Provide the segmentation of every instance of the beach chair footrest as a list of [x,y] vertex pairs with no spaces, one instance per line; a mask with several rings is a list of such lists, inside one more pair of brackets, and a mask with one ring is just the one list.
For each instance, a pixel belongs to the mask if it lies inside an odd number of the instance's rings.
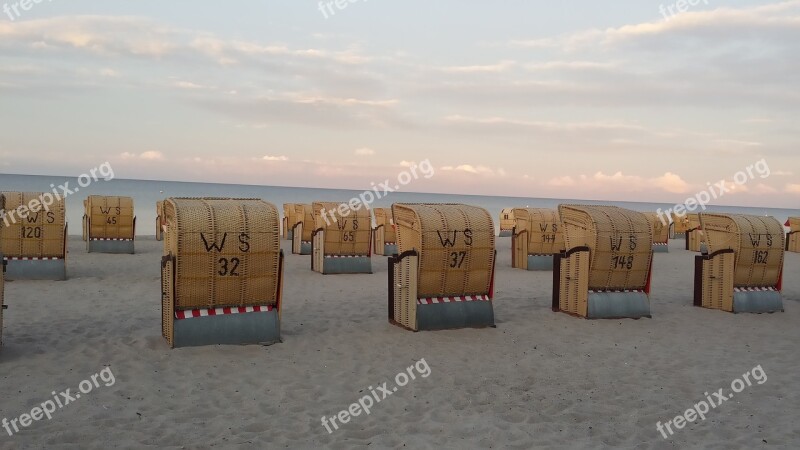
[[357,256],[355,257],[323,257],[323,274],[372,274],[371,259],[369,256]]
[[553,270],[554,264],[554,255],[527,255],[527,270],[532,271],[549,271]]
[[782,297],[779,291],[774,290],[746,291],[735,291],[733,295],[733,312],[738,313],[761,313],[784,312]]
[[213,315],[174,320],[174,348],[182,347],[213,345],[271,344],[280,342],[280,320],[277,308],[269,311],[250,312],[239,314],[233,314]]
[[66,262],[64,258],[54,259],[22,259],[8,258],[7,261],[5,280],[66,280]]
[[87,253],[129,254],[134,254],[134,240],[97,240],[91,239],[87,241]]
[[588,311],[587,318],[592,319],[631,318],[651,317],[650,305],[648,295],[643,291],[617,292],[601,291],[603,292],[592,292],[590,291],[588,295]]
[[467,328],[482,328],[495,326],[492,301],[462,301],[454,302],[417,305],[417,330],[424,331]]

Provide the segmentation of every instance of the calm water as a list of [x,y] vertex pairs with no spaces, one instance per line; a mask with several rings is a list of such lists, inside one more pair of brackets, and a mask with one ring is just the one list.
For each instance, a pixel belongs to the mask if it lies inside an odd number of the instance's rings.
[[[137,219],[137,235],[154,235],[156,214],[155,205],[157,201],[169,197],[250,197],[261,198],[276,205],[282,213],[282,203],[310,203],[314,201],[330,201],[343,202],[357,196],[363,191],[218,184],[114,179],[109,181],[97,181],[67,198],[67,218],[72,236],[80,234],[83,211],[83,200],[89,195],[116,195],[133,197]],[[609,204],[645,212],[669,208],[674,205],[659,203],[623,202],[603,202],[573,199],[555,199],[414,193],[394,192],[374,202],[372,207],[387,207],[396,202],[461,203],[485,207],[492,215],[498,228],[497,219],[502,209],[508,207],[542,207],[555,208],[560,203]],[[75,177],[18,175],[0,174],[0,191],[32,191],[36,192],[51,191],[50,184],[57,186],[68,181],[70,190],[77,186]],[[790,216],[800,215],[800,210],[750,207],[709,206],[707,211],[712,211],[774,216],[783,223]]]

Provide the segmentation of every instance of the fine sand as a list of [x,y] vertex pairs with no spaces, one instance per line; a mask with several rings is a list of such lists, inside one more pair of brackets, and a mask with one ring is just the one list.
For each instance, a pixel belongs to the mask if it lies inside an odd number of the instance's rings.
[[[550,311],[552,273],[523,271],[510,268],[510,238],[499,238],[495,301],[497,328],[411,333],[387,323],[387,263],[385,257],[373,257],[373,275],[320,275],[309,270],[309,256],[290,255],[287,241],[282,343],[271,346],[214,346],[170,350],[161,333],[159,266],[161,243],[147,237],[137,240],[137,255],[87,254],[79,237],[70,237],[67,282],[7,281],[3,345],[0,351],[0,418],[15,418],[70,387],[74,395],[80,382],[110,365],[116,381],[111,387],[102,386],[11,437],[0,428],[0,448],[353,448],[647,448],[800,448],[800,305],[800,254],[786,254],[784,289],[785,312],[759,315],[726,313],[692,307],[693,254],[679,248],[684,241],[673,241],[670,254],[655,254],[652,300],[652,320],[585,320]],[[707,420],[687,426],[665,440],[656,429],[656,421],[666,422],[722,387],[730,394],[730,382],[759,364],[768,376],[766,383],[752,386],[707,414]],[[419,377],[329,435],[321,423],[321,416],[333,416],[384,382],[394,385],[395,375],[424,357],[431,371],[427,378]]]

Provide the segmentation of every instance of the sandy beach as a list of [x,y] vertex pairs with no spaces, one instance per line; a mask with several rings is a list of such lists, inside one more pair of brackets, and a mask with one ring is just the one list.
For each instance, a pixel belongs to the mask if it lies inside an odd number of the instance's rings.
[[[87,254],[78,236],[69,242],[68,282],[7,281],[6,312],[0,363],[0,418],[15,418],[70,387],[74,395],[81,381],[109,367],[115,378],[110,387],[105,384],[15,434],[0,433],[0,448],[339,448],[696,448],[796,448],[800,442],[798,382],[800,299],[800,254],[786,253],[783,314],[732,314],[691,307],[694,254],[681,249],[682,241],[672,241],[670,254],[655,254],[651,320],[585,320],[550,311],[552,274],[510,268],[510,238],[499,238],[495,301],[496,328],[412,333],[386,323],[387,261],[374,256],[372,275],[320,275],[309,270],[309,256],[290,255],[288,242],[282,242],[287,259],[281,344],[270,346],[214,346],[171,350],[161,336],[159,266],[161,243],[149,237],[138,239],[136,255]],[[750,387],[666,439],[656,430],[656,421],[666,422],[719,389],[760,364],[768,380]],[[320,418],[334,416],[386,381],[392,387],[396,375],[424,358],[430,375],[417,378],[329,434]]]

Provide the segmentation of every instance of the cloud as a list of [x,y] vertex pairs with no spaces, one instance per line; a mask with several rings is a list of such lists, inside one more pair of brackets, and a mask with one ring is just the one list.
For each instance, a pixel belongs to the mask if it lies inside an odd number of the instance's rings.
[[375,151],[373,149],[367,148],[359,148],[354,151],[354,154],[360,156],[371,156],[375,155]]
[[551,187],[570,187],[579,186],[588,192],[613,190],[625,192],[636,191],[658,191],[676,194],[685,193],[690,191],[691,186],[678,175],[671,172],[667,172],[661,176],[649,178],[636,175],[627,175],[620,171],[608,175],[601,170],[590,176],[582,175],[577,177],[569,176],[562,176],[550,178],[544,184]]
[[457,166],[444,166],[439,169],[446,172],[460,172],[478,175],[493,176],[497,175],[502,176],[506,175],[505,170],[501,168],[495,169],[481,165],[462,164]]
[[800,184],[786,184],[785,189],[786,193],[796,194],[800,194]]
[[275,156],[265,155],[267,156],[263,156],[262,160],[267,161],[287,161],[290,159],[286,156],[282,156],[284,155],[279,156]]
[[100,70],[100,75],[104,77],[108,77],[113,78],[120,76],[119,72],[113,69],[107,68],[105,68]]
[[755,186],[754,191],[755,193],[762,194],[773,194],[778,192],[779,191],[775,188],[771,186],[761,183],[760,183]]
[[449,73],[496,73],[505,72],[516,66],[516,62],[512,61],[503,61],[497,64],[487,65],[457,66],[451,66],[440,68],[441,71]]
[[165,159],[163,154],[161,152],[157,151],[145,151],[139,155],[139,158],[147,160],[161,160]]
[[626,25],[614,28],[587,30],[554,38],[511,41],[509,45],[538,48],[560,48],[573,51],[587,47],[611,47],[640,42],[665,36],[681,36],[682,40],[675,40],[672,45],[692,45],[693,38],[712,38],[732,42],[737,40],[746,39],[755,34],[770,38],[779,36],[778,31],[787,31],[795,36],[798,32],[797,11],[800,4],[797,0],[790,0],[777,3],[736,9],[723,7],[710,10],[685,12],[674,16],[667,21],[660,17],[655,21]]
[[164,160],[165,156],[161,152],[157,151],[146,151],[141,153],[137,154],[129,152],[124,152],[120,155],[122,159],[132,160],[133,159],[137,159],[151,161],[157,161]]
[[555,187],[571,187],[576,185],[576,182],[574,178],[570,176],[560,176],[562,177],[557,177],[549,179],[546,183],[547,185]]
[[689,191],[689,184],[678,175],[670,172],[668,172],[661,176],[653,179],[653,184],[667,192],[674,193],[685,193]]
[[181,89],[188,89],[192,90],[197,89],[204,89],[204,86],[192,82],[186,81],[178,81],[173,83],[173,86],[178,88]]

